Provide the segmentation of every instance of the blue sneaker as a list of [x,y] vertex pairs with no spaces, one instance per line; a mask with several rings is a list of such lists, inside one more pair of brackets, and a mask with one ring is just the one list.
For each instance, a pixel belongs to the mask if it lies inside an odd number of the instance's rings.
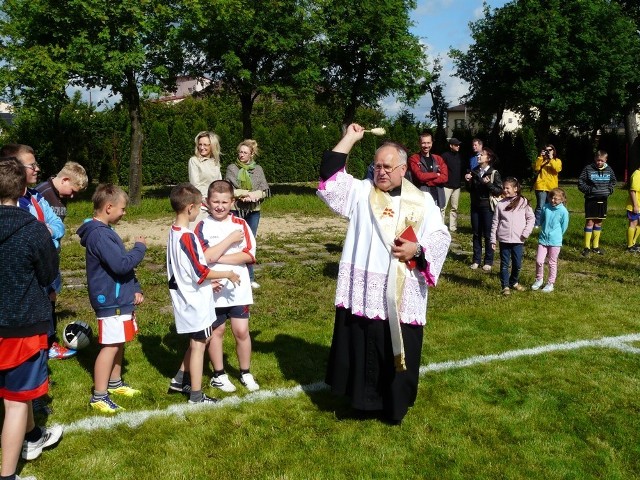
[[48,352],[48,357],[50,360],[55,359],[65,359],[73,357],[77,354],[77,350],[67,348],[63,346],[54,341]]

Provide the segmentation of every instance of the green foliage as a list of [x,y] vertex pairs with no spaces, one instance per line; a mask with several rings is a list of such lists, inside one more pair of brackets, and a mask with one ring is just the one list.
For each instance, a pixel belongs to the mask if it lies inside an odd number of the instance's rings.
[[611,118],[619,116],[626,101],[626,85],[638,77],[636,66],[640,44],[634,22],[623,14],[616,3],[606,0],[565,2],[558,0],[523,0],[510,2],[492,11],[485,5],[484,17],[470,25],[474,42],[467,52],[451,50],[457,70],[456,75],[470,83],[469,103],[485,115],[499,114],[505,107],[522,114],[527,122],[535,126],[538,138],[544,143],[551,126],[574,128],[584,132],[593,131],[610,122]]
[[393,93],[398,94],[410,103],[424,93],[431,78],[426,65],[426,53],[418,38],[410,32],[411,23],[408,12],[416,7],[416,0],[324,0],[319,2],[318,17],[322,27],[320,42],[322,61],[322,79],[318,97],[324,103],[343,112],[342,123],[348,125],[354,120],[358,106],[374,107],[380,98]]
[[242,106],[243,138],[253,137],[252,114],[255,98],[276,95],[283,97],[309,92],[317,79],[317,58],[314,47],[314,38],[318,33],[313,26],[308,12],[312,3],[305,1],[273,2],[241,0],[201,0],[194,2],[186,2],[179,34],[182,49],[191,52],[184,67],[199,76],[204,75],[211,79],[216,89],[223,89],[234,94]]

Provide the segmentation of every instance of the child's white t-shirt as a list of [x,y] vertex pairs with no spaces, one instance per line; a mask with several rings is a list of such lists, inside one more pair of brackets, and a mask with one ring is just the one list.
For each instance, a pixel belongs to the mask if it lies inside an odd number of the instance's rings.
[[[205,249],[217,245],[235,230],[240,230],[244,233],[242,241],[232,245],[224,254],[230,254],[242,252],[248,253],[255,260],[256,249],[255,239],[245,220],[230,214],[226,219],[219,221],[209,216],[196,226],[196,234],[203,245]],[[240,285],[235,285],[227,279],[220,280],[222,287],[221,291],[214,293],[215,306],[219,308],[233,306],[254,304],[248,269],[246,264],[238,265],[231,265],[216,263],[209,265],[213,270],[220,271],[232,270],[240,276]]]
[[206,278],[210,270],[207,265],[201,245],[193,232],[187,228],[176,226],[171,226],[167,247],[167,271],[170,293],[174,310],[174,314],[177,333],[191,333],[200,331],[210,327],[216,318],[215,305],[211,280]]

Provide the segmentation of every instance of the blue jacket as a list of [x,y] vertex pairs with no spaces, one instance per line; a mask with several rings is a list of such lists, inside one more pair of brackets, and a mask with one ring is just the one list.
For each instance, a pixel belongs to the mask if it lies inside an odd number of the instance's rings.
[[551,203],[547,202],[543,206],[541,210],[540,225],[539,244],[546,246],[562,246],[563,236],[567,229],[569,224],[569,214],[565,206],[562,203],[554,207]]
[[25,210],[12,206],[0,205],[0,306],[0,338],[23,338],[48,332],[51,315],[51,303],[45,289],[55,278],[58,270],[58,255],[51,240],[51,235],[43,223],[37,221],[35,217]]
[[34,188],[27,188],[25,195],[19,198],[18,205],[21,208],[28,211],[41,222],[45,223],[47,227],[51,229],[51,237],[56,248],[59,248],[61,239],[65,233],[65,229],[63,221],[58,217],[46,199]]
[[134,294],[142,291],[136,278],[134,269],[142,260],[146,252],[146,245],[137,242],[128,253],[121,239],[111,227],[98,220],[88,220],[77,230],[82,246],[86,247],[86,266],[88,289],[91,304],[98,318],[124,314],[128,314],[134,311]]

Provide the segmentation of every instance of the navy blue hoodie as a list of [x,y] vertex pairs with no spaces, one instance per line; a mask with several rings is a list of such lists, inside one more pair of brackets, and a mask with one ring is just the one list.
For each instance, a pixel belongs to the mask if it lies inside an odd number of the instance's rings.
[[111,227],[98,220],[88,220],[78,229],[77,233],[80,237],[81,245],[86,248],[86,269],[89,295],[91,304],[98,318],[132,313],[134,309],[134,301],[135,293],[142,291],[136,278],[134,268],[143,260],[146,250],[146,245],[138,242],[128,253],[120,238]]
[[46,226],[27,211],[17,207],[0,205],[0,306],[0,338],[24,338],[48,332],[51,313],[51,303],[45,289],[56,277],[58,270],[58,256],[49,231]]

